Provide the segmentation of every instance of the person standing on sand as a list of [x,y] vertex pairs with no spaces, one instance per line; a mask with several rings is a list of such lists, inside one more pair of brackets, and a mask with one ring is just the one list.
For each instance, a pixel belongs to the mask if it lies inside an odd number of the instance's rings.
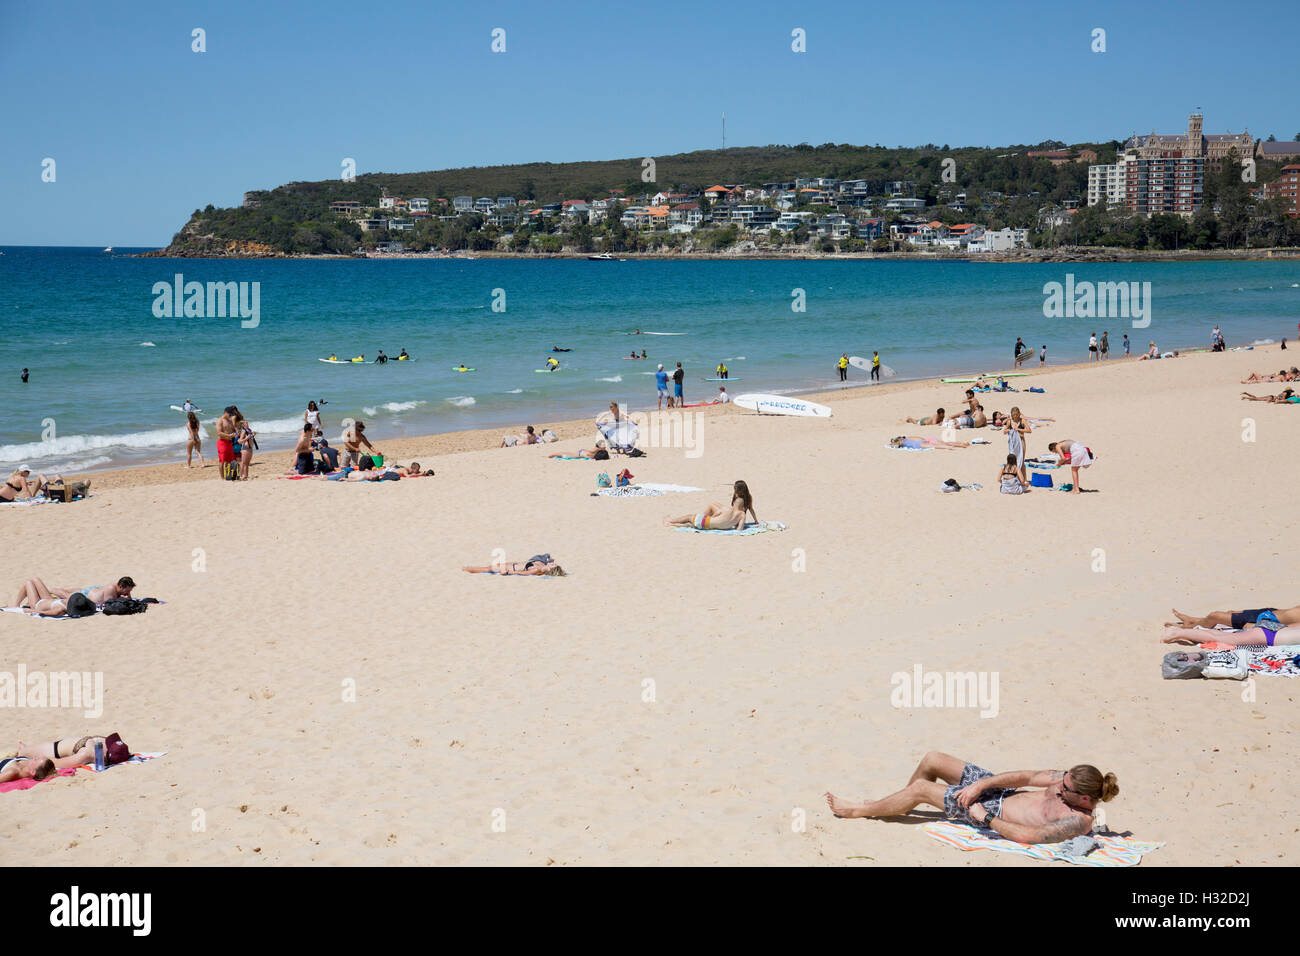
[[377,450],[371,443],[364,433],[365,423],[357,420],[344,434],[344,466],[356,466],[360,464],[360,447],[362,443],[372,452],[378,454]]
[[[668,376],[664,369],[663,365],[659,363],[658,368],[655,374],[658,397],[657,405],[657,409],[662,409],[665,401],[669,399],[667,386]],[[670,399],[668,407],[672,407]]]
[[248,422],[236,409],[236,419],[237,433],[235,443],[239,448],[240,460],[240,477],[244,480],[248,479],[255,441],[255,433]]
[[1022,416],[1019,407],[1013,406],[1010,411],[1010,417],[1006,421],[1004,431],[1007,435],[1009,460],[1013,455],[1023,484],[1028,485],[1028,479],[1025,468],[1024,462],[1026,455],[1026,448],[1025,437],[1032,429]]
[[683,405],[684,397],[683,391],[685,374],[681,362],[679,361],[673,374],[675,403],[679,407]]
[[880,373],[881,361],[878,351],[873,351],[873,357],[871,371],[871,378],[878,382],[880,379]]
[[201,426],[194,412],[190,410],[187,414],[187,468],[192,467],[192,457],[195,452],[199,455],[201,468],[206,466],[201,450]]
[[234,440],[236,435],[236,428],[233,415],[236,406],[227,406],[216,424],[219,468],[219,477],[223,479],[228,477],[231,469],[235,468]]
[[1041,348],[1039,356],[1040,362],[1040,368],[1045,366],[1045,362],[1047,351],[1047,347],[1044,343]]
[[1073,487],[1069,493],[1078,494],[1082,492],[1080,484],[1080,469],[1088,467],[1094,462],[1095,457],[1089,448],[1081,443],[1072,439],[1066,439],[1048,444],[1049,451],[1056,453],[1060,459],[1062,465],[1067,464],[1071,467]]
[[1131,345],[1128,335],[1124,333],[1123,338],[1123,352],[1125,357],[1129,357]]
[[1100,343],[1100,356],[1101,360],[1106,360],[1108,356],[1108,331],[1103,331]]
[[1021,354],[1028,349],[1023,342],[1022,338],[1018,337],[1015,344],[1013,357],[1014,361],[1014,364],[1019,364]]
[[1095,331],[1090,335],[1089,348],[1090,355],[1089,357],[1089,361],[1098,361],[1098,343]]
[[837,361],[837,366],[839,377],[839,381],[843,382],[847,380],[848,357],[847,353],[843,353],[840,360]]

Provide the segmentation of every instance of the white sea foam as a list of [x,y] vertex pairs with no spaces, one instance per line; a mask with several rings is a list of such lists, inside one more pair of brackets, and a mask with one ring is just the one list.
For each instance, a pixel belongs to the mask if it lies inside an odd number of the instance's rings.
[[375,407],[363,407],[362,410],[365,415],[369,417],[374,417],[377,413],[378,409]]
[[428,404],[424,401],[409,401],[407,402],[391,402],[383,404],[381,407],[386,410],[394,413],[408,411],[412,410],[421,405]]
[[1258,339],[1253,341],[1252,344],[1258,346],[1271,344],[1275,344],[1275,340],[1271,338],[1265,339]]
[[615,383],[622,382],[622,375],[616,375],[611,377],[603,377],[599,379],[601,381]]
[[508,390],[505,394],[521,394],[524,390],[521,388],[515,388],[517,389]]
[[154,342],[147,341],[140,343],[140,347],[156,347]]
[[103,435],[64,435],[50,440],[0,446],[0,462],[22,462],[34,459],[64,458],[112,449],[144,449],[177,446],[183,448],[187,438],[187,429],[183,426],[138,432]]
[[476,400],[471,396],[457,396],[448,398],[445,400],[454,406],[464,408],[476,405]]

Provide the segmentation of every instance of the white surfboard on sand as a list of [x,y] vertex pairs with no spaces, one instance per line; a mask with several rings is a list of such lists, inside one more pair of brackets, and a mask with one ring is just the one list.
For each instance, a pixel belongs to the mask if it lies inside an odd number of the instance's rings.
[[829,407],[795,398],[771,394],[757,393],[749,393],[735,397],[732,401],[736,406],[763,414],[768,414],[804,417],[831,417],[832,412]]

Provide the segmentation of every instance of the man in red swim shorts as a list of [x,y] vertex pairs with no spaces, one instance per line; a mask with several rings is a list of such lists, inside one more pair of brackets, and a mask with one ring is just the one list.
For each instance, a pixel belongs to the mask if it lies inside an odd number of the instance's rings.
[[236,428],[233,416],[234,406],[227,406],[223,414],[216,422],[218,459],[220,465],[219,472],[223,478],[227,471],[225,466],[234,464],[236,460],[233,444],[236,433]]

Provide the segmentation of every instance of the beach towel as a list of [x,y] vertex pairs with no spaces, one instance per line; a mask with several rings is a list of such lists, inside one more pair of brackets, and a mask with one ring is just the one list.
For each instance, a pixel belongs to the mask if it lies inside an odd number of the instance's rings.
[[[71,618],[65,615],[52,617],[32,614],[29,609],[25,608],[11,607],[0,607],[0,612],[14,613],[46,621],[62,621],[78,619],[80,618]],[[161,605],[168,603],[164,601],[157,601],[151,599],[148,603]],[[102,613],[102,606],[94,608],[96,614]]]
[[[46,782],[28,778],[0,784],[0,793],[16,790],[23,790],[30,789],[41,783]],[[133,753],[131,757],[122,763],[114,766],[124,766],[129,764],[140,763],[167,755],[165,750],[160,752],[143,752]],[[95,775],[115,768],[107,766],[104,771],[96,771],[92,765],[73,768],[66,768],[59,770],[52,776],[45,779],[52,780],[55,776],[62,777],[74,776],[79,771],[85,771]]]
[[632,497],[659,496],[669,493],[694,492],[704,490],[696,487],[669,484],[647,483],[613,488],[601,488],[594,494],[610,497]]
[[987,849],[1024,855],[1040,861],[1061,861],[1093,867],[1126,867],[1139,865],[1144,855],[1162,847],[1164,842],[1145,841],[1104,833],[1093,833],[1089,835],[1101,845],[1086,856],[1071,856],[1064,851],[1068,843],[1024,845],[999,837],[994,832],[948,821],[936,821],[922,824],[920,829],[932,838],[962,850]]
[[554,456],[554,460],[595,460],[588,456]]
[[[0,510],[6,507],[23,506],[28,506],[55,503],[62,503],[53,499],[42,496],[39,497],[19,499],[0,503]],[[73,499],[77,501],[83,499]]]
[[930,446],[919,448],[914,448],[888,445],[888,443],[885,447],[890,450],[897,450],[921,452],[934,450],[934,448]]
[[713,529],[703,530],[692,527],[679,527],[674,530],[684,532],[723,535],[750,535],[770,531],[783,531],[788,528],[784,523],[771,521],[755,522],[748,523],[741,528],[733,529]]

